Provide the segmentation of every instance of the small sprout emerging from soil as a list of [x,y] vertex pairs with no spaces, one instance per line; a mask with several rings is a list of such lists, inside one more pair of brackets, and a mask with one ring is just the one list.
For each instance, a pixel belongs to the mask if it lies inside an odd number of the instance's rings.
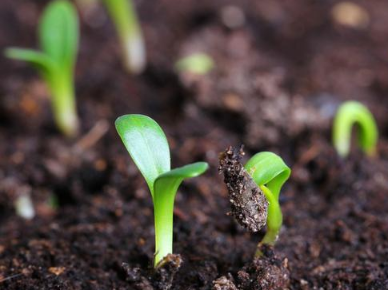
[[173,210],[175,197],[179,186],[184,179],[198,176],[204,173],[208,169],[208,164],[204,162],[199,162],[191,164],[171,170],[170,159],[170,151],[166,136],[160,126],[152,119],[146,116],[142,115],[131,114],[122,116],[117,119],[115,123],[116,129],[129,153],[148,184],[152,196],[154,207],[155,231],[155,259],[154,266],[157,267],[163,264],[163,260],[168,254],[172,254],[173,232]]
[[118,36],[121,43],[124,62],[125,67],[130,73],[137,74],[141,73],[144,69],[146,65],[146,54],[144,40],[134,5],[132,0],[102,0],[115,25]]
[[372,113],[361,103],[354,101],[347,101],[340,106],[336,114],[333,125],[333,131],[332,133],[333,143],[336,150],[341,157],[345,157],[349,155],[351,145],[352,133],[352,128],[356,123],[359,127],[358,138],[358,142],[361,149],[369,156],[374,156],[376,153],[376,147],[378,136],[378,129]]
[[204,75],[211,71],[214,67],[214,62],[212,58],[208,55],[204,53],[197,53],[190,55],[181,59],[177,62],[175,66],[177,70],[183,72],[187,72],[199,75]]
[[[232,205],[232,214],[242,225],[254,232],[259,231],[266,223],[267,227],[267,231],[259,246],[263,244],[270,245],[274,245],[277,239],[282,223],[282,214],[279,202],[279,198],[280,190],[291,174],[291,170],[278,155],[271,152],[263,152],[255,154],[243,167],[240,160],[244,153],[242,148],[236,150],[230,147],[220,155],[220,171],[224,174],[225,180],[229,193],[230,200]],[[260,251],[258,250],[255,255],[260,257]]]
[[42,51],[28,49],[10,48],[5,51],[6,56],[10,58],[21,60],[31,63],[39,72],[47,84],[52,94],[51,102],[55,121],[59,129],[67,136],[73,136],[77,134],[78,130],[78,121],[74,93],[74,69],[78,45],[79,33],[77,12],[70,2],[63,0],[58,0],[50,3],[45,10],[40,21],[39,32],[40,44]]

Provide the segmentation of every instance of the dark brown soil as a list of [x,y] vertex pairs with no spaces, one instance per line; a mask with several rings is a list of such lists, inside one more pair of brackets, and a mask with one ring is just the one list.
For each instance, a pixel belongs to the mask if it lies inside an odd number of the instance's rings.
[[219,170],[224,176],[224,181],[228,190],[229,198],[231,205],[231,215],[236,219],[238,223],[252,232],[257,232],[265,226],[267,222],[268,210],[268,203],[262,191],[258,186],[253,179],[245,169],[241,163],[241,158],[245,153],[242,146],[233,148],[231,145],[225,151],[220,154],[220,165]]
[[[120,52],[112,25],[101,8],[82,13],[82,36],[76,72],[77,103],[82,127],[81,137],[67,141],[54,127],[49,107],[47,90],[35,71],[23,63],[0,58],[0,289],[166,289],[176,268],[172,289],[243,289],[388,289],[388,97],[388,3],[382,0],[356,1],[369,16],[367,25],[346,27],[333,18],[331,11],[337,1],[292,0],[288,1],[212,1],[198,0],[176,1],[136,1],[146,38],[149,63],[144,75],[136,76],[127,75],[120,64]],[[147,187],[114,130],[113,123],[118,116],[130,113],[147,114],[160,123],[169,139],[174,167],[197,161],[206,161],[211,165],[206,175],[184,182],[176,199],[174,231],[174,252],[182,257],[182,264],[171,264],[161,273],[152,272],[154,237],[152,203]],[[250,234],[225,213],[229,211],[228,192],[217,169],[219,153],[229,146],[244,144],[247,157],[263,149],[279,153],[294,172],[280,195],[285,224],[274,250],[260,260],[252,261],[256,246],[264,232]],[[330,125],[337,106],[345,99],[357,99],[366,104],[375,115],[380,129],[379,156],[369,160],[354,147],[350,157],[342,161],[336,154],[330,143]],[[0,4],[0,48],[11,46],[36,47],[36,23],[46,1],[2,0]],[[215,60],[217,67],[206,76],[195,76],[175,73],[173,64],[180,56],[197,51],[208,52]],[[29,222],[17,216],[12,203],[25,191],[32,196],[37,216]],[[245,19],[236,26],[221,17],[230,3],[237,6],[233,11]],[[48,205],[53,197],[58,201],[57,210]]]

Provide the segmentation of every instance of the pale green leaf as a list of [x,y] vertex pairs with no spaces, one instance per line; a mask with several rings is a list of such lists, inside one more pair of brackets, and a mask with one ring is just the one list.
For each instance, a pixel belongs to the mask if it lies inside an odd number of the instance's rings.
[[55,65],[48,56],[38,51],[27,49],[11,48],[5,49],[5,56],[9,58],[15,59],[27,62],[34,66],[49,83],[52,78],[53,71],[55,70]]
[[167,139],[161,127],[151,118],[143,115],[133,114],[120,116],[115,123],[116,128],[127,150],[140,171],[144,177],[150,189],[152,196],[154,196],[154,182],[158,176],[166,172],[170,171],[170,153]]
[[256,183],[260,186],[264,185],[273,193],[276,199],[278,199],[281,188],[290,176],[291,172],[290,168],[285,164],[281,157],[271,152],[261,152],[254,155],[247,163],[245,167],[248,172],[252,177]]
[[39,28],[40,45],[44,53],[45,53],[63,68],[71,70],[74,65],[78,46],[79,33],[77,12],[71,2],[64,0],[57,0],[50,3],[45,10],[41,18]]

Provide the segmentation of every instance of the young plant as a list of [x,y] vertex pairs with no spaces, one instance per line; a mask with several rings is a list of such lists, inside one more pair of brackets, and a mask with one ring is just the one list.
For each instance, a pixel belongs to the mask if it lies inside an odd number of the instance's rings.
[[271,152],[263,152],[255,154],[243,167],[240,162],[241,158],[244,154],[242,148],[238,149],[230,148],[220,155],[220,170],[224,175],[232,207],[232,213],[239,223],[253,232],[258,232],[266,223],[267,227],[266,234],[258,246],[255,256],[257,257],[261,255],[261,245],[265,244],[273,246],[277,240],[282,224],[282,214],[279,202],[279,197],[281,188],[291,175],[291,169],[284,162],[281,157]]
[[378,129],[372,113],[361,103],[354,101],[347,101],[340,106],[336,114],[333,125],[332,137],[334,146],[338,154],[342,157],[348,156],[350,151],[352,135],[352,128],[356,123],[359,127],[358,134],[358,143],[361,149],[369,156],[374,156],[376,153],[376,147],[378,136]]
[[214,67],[215,65],[213,59],[208,55],[204,53],[196,53],[185,57],[181,59],[176,63],[175,68],[179,71],[184,72],[188,72],[199,75],[204,75],[211,71]]
[[146,52],[143,37],[137,16],[132,0],[102,0],[115,25],[118,36],[121,44],[125,67],[130,73],[137,74],[141,73],[144,69],[146,65]]
[[283,221],[281,209],[279,203],[279,197],[281,188],[290,176],[291,170],[279,156],[271,152],[262,152],[256,154],[246,163],[245,168],[250,175],[263,192],[268,202],[267,231],[263,239],[260,243],[265,244],[274,245],[278,237]]
[[7,57],[24,61],[31,63],[39,72],[47,84],[52,95],[51,102],[55,121],[59,129],[67,136],[75,136],[78,130],[78,121],[74,93],[74,69],[79,38],[78,19],[76,11],[70,2],[63,0],[57,0],[50,3],[45,10],[39,24],[39,36],[41,51],[26,49],[12,48],[6,49],[5,54]]
[[199,162],[191,164],[171,170],[169,146],[165,134],[159,125],[152,118],[142,115],[133,114],[121,116],[116,120],[115,125],[118,133],[127,150],[143,176],[150,190],[153,201],[154,207],[155,239],[155,257],[154,266],[157,268],[168,254],[172,254],[173,234],[173,210],[175,197],[179,186],[184,179],[199,176],[207,170],[208,164],[204,162]]

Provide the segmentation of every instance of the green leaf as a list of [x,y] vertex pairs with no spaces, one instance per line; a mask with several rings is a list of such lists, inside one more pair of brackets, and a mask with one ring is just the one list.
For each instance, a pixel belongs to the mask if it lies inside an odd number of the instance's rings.
[[359,145],[365,153],[371,156],[375,155],[378,136],[378,131],[376,123],[372,114],[363,104],[355,101],[347,101],[340,106],[336,114],[333,125],[333,144],[340,156],[345,157],[350,153],[352,128],[355,124],[358,125],[359,131],[358,137]]
[[261,256],[260,244],[265,244],[274,245],[278,237],[281,226],[283,221],[281,209],[279,203],[279,198],[280,190],[291,174],[291,170],[284,162],[281,157],[271,152],[262,152],[254,155],[247,163],[245,167],[248,172],[252,177],[256,184],[260,187],[268,201],[269,205],[268,207],[267,224],[267,231],[264,237],[258,247],[255,256],[257,257]]
[[199,162],[174,169],[159,176],[155,181],[154,203],[156,247],[155,262],[155,266],[168,254],[172,253],[173,231],[173,213],[175,197],[179,186],[184,179],[198,176],[202,174],[207,170],[208,166],[207,162]]
[[50,58],[46,55],[38,51],[27,49],[11,48],[9,48],[5,50],[5,56],[9,58],[15,59],[28,62],[30,63],[39,70],[39,72],[46,76],[50,75],[54,67],[54,65]]
[[151,118],[143,115],[132,114],[130,115],[125,115],[118,118],[115,123],[116,129],[130,155],[144,177],[150,189],[152,195],[154,198],[154,181],[162,174],[170,170],[170,152],[166,136],[160,126]]
[[72,70],[75,60],[77,51],[79,34],[77,13],[73,5],[69,1],[63,0],[57,0],[50,3],[44,12],[40,22],[39,29],[40,44],[43,51],[57,63],[61,66],[61,69],[67,69]]
[[276,199],[278,199],[280,191],[283,185],[287,180],[291,174],[291,170],[284,162],[281,157],[271,152],[261,152],[254,155],[247,163],[245,167],[248,172],[252,177],[256,183],[260,186],[264,185],[273,193]]

